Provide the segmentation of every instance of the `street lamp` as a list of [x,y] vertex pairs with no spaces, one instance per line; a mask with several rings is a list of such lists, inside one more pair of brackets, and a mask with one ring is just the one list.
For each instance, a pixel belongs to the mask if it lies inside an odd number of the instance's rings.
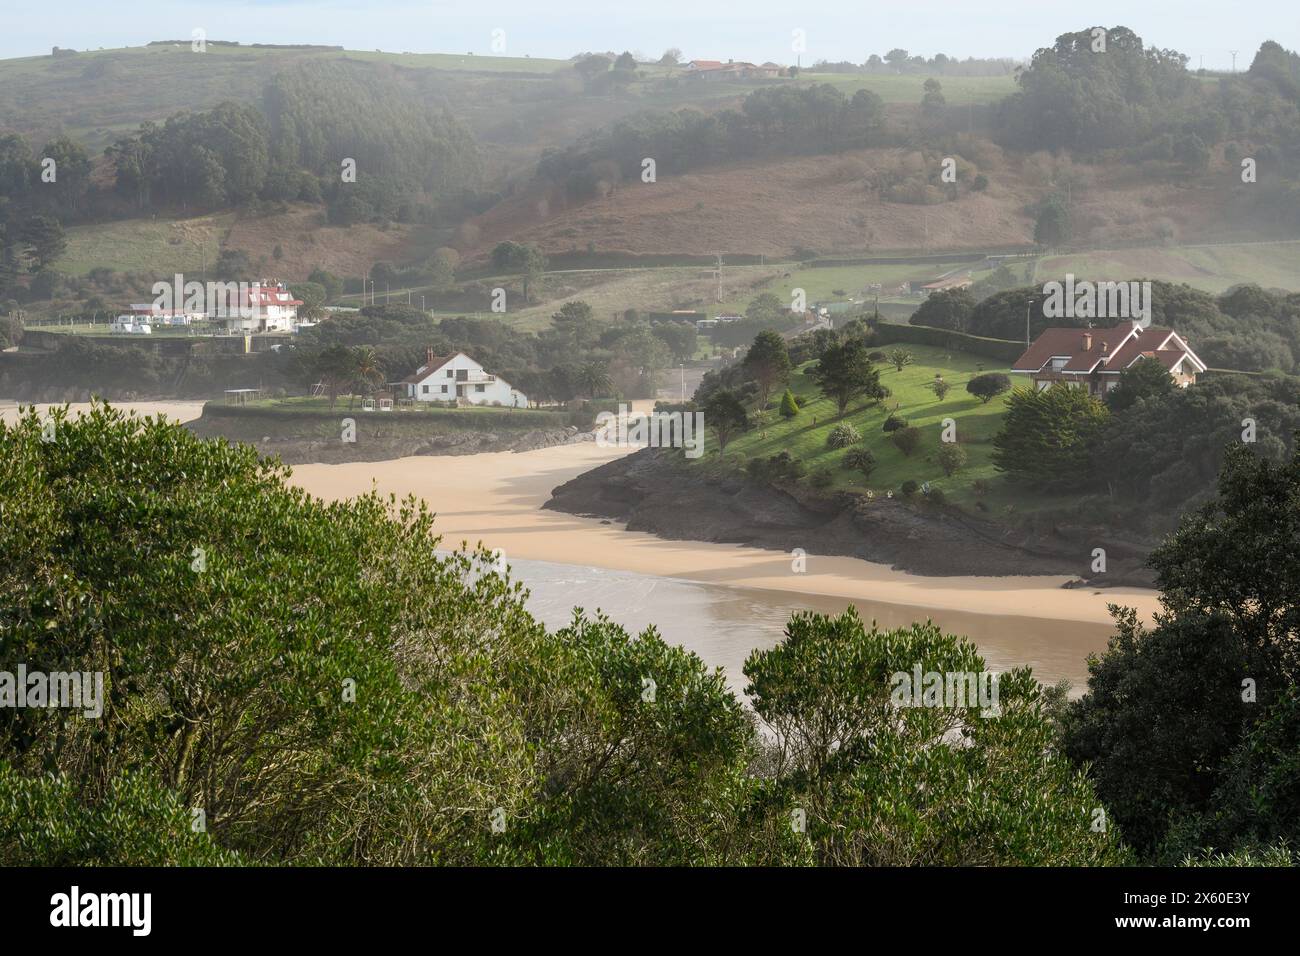
[[1031,296],[1026,305],[1026,349],[1030,348],[1030,311],[1036,298]]

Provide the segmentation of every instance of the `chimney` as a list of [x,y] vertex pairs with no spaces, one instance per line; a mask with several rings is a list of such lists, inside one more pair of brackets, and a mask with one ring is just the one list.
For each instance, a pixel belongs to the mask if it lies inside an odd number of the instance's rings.
[[1092,344],[1092,337],[1090,332],[1084,332],[1082,338],[1082,348],[1084,352],[1090,351]]
[[430,347],[426,347],[426,367],[431,367],[433,363],[434,357],[434,350]]

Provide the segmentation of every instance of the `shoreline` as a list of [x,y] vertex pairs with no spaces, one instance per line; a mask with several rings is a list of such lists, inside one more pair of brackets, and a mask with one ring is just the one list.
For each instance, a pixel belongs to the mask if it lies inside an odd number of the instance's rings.
[[794,571],[790,553],[736,544],[668,540],[646,531],[627,531],[621,522],[542,509],[553,489],[599,466],[631,453],[626,449],[601,448],[592,442],[514,453],[488,453],[460,458],[408,458],[377,462],[293,465],[290,481],[319,498],[335,501],[377,488],[382,494],[417,495],[437,514],[434,527],[442,536],[441,547],[482,544],[504,550],[507,562],[515,558],[631,572],[701,584],[779,592],[792,597],[833,598],[895,607],[928,617],[928,612],[1017,619],[1025,624],[1062,622],[1110,626],[1109,603],[1136,607],[1141,617],[1149,620],[1157,605],[1157,591],[1139,587],[1065,588],[1070,575],[930,576],[913,574],[857,558],[808,554],[804,573]]

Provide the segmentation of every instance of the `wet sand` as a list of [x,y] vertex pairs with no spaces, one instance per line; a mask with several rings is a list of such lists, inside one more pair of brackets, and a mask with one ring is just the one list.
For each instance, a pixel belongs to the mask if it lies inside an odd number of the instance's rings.
[[1157,605],[1155,592],[1140,588],[1062,589],[1065,577],[923,577],[852,558],[808,555],[804,572],[796,572],[790,554],[735,545],[669,541],[599,520],[539,510],[554,487],[627,451],[582,443],[523,453],[498,453],[459,457],[421,457],[382,462],[295,466],[291,480],[314,495],[329,500],[350,497],[377,487],[380,492],[422,496],[436,513],[444,547],[478,543],[504,550],[508,560],[519,558],[635,572],[709,584],[786,592],[791,595],[828,597],[896,606],[912,617],[974,615],[1023,620],[1020,624],[1048,634],[1060,622],[1109,625],[1108,603],[1136,606],[1148,618]]

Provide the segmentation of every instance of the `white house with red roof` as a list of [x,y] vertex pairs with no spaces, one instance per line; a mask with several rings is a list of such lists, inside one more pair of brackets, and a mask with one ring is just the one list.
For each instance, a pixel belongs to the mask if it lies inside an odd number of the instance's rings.
[[[212,317],[224,323],[228,331],[233,333],[270,332],[292,332],[297,324],[298,307],[304,304],[302,300],[297,300],[284,283],[274,280],[261,280],[245,284],[241,283],[227,295],[222,295],[220,290],[212,297],[217,300],[212,306]],[[237,284],[227,283],[231,287]]]
[[1090,394],[1101,396],[1117,386],[1122,372],[1143,358],[1153,358],[1164,366],[1178,386],[1183,387],[1194,383],[1197,375],[1208,368],[1173,329],[1141,326],[1129,320],[1111,328],[1047,328],[1013,364],[1010,372],[1029,376],[1037,390],[1041,390],[1057,383],[1088,389]]
[[426,361],[413,373],[393,386],[396,396],[426,402],[454,402],[458,404],[484,405],[525,408],[529,405],[527,396],[499,377],[488,373],[481,364],[462,352],[437,357],[431,348],[426,351]]

